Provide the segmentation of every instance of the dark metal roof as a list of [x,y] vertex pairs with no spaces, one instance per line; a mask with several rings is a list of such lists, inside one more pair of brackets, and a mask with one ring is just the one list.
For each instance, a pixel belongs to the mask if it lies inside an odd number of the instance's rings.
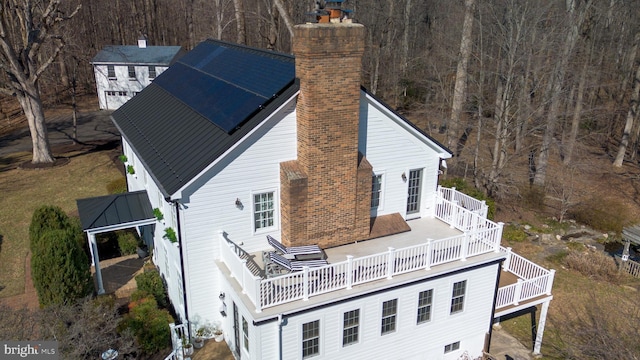
[[94,64],[111,64],[134,65],[170,65],[181,52],[181,46],[148,46],[144,48],[131,45],[124,46],[116,45],[107,45],[90,61]]
[[[160,189],[166,197],[172,196],[280,106],[297,92],[299,86],[294,80],[294,60],[291,56],[208,39],[160,75],[147,87],[113,113],[112,118],[121,133],[141,160]],[[272,73],[275,61],[277,69],[291,68],[290,75],[286,82],[279,78],[279,90],[273,90],[273,96],[263,99],[261,106],[239,104],[243,111],[232,114],[241,116],[242,120],[228,120],[238,124],[231,133],[217,125],[228,121],[217,117],[226,117],[229,113],[209,111],[203,113],[191,106],[188,97],[192,96],[203,101],[212,101],[223,107],[234,101],[226,94],[235,94],[238,88],[247,88],[247,80],[253,88],[269,88],[269,76],[250,79],[242,75],[243,68],[238,68],[240,59],[246,56],[253,59],[252,68],[247,74],[263,73],[267,75]],[[226,80],[217,84],[215,95],[198,93],[212,90],[207,88],[191,89],[183,94],[175,94],[176,89],[167,84],[162,79],[191,79],[197,74],[206,79],[211,79],[213,72],[236,74],[232,76],[218,76]],[[197,64],[199,58],[203,64],[209,64],[212,58],[211,52],[233,52],[234,61],[225,63],[223,68],[202,70],[188,64]],[[274,73],[281,77],[282,69]]]
[[76,200],[82,226],[84,230],[96,229],[110,226],[130,223],[145,220],[155,219],[146,191],[134,192],[110,195]]

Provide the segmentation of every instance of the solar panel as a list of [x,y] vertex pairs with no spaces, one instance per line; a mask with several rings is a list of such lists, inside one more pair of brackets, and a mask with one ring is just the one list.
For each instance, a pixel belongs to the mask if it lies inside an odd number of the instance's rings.
[[295,77],[294,63],[292,58],[246,48],[208,42],[203,42],[155,79],[154,83],[158,85],[225,131],[230,133],[287,86]]

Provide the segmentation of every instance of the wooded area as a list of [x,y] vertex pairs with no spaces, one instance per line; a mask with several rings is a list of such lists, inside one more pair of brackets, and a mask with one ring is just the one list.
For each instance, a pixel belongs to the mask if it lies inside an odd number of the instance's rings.
[[[347,0],[344,7],[354,10],[353,18],[367,27],[366,50],[363,65],[362,83],[367,88],[449,146],[458,157],[450,161],[449,171],[471,175],[477,187],[498,198],[512,193],[511,175],[504,170],[508,163],[520,162],[532,185],[547,185],[549,161],[560,162],[569,170],[578,152],[589,146],[601,147],[611,158],[611,163],[620,166],[626,161],[638,161],[640,129],[637,108],[640,89],[640,4],[636,1],[612,0],[501,0],[483,1]],[[86,92],[94,92],[93,75],[89,61],[106,44],[134,45],[141,34],[147,34],[150,45],[181,45],[189,50],[208,37],[289,53],[291,45],[290,25],[311,21],[308,13],[314,9],[315,0],[120,0],[108,1],[71,0],[60,3],[60,13],[71,14],[81,4],[75,17],[59,22],[36,60],[43,61],[56,50],[56,44],[65,43],[56,66],[49,66],[36,82],[48,103],[67,99],[73,80]],[[38,9],[54,2],[50,0],[0,0],[6,10],[14,3]],[[4,71],[8,55],[3,47],[0,57]],[[10,12],[5,10],[1,15],[5,25]]]

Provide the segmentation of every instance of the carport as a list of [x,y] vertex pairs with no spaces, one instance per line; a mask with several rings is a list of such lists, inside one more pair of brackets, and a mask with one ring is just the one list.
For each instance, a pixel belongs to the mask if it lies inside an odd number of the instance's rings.
[[153,245],[151,238],[156,220],[146,191],[138,191],[76,200],[80,218],[83,229],[87,234],[92,264],[95,268],[98,295],[105,292],[99,263],[100,262],[96,240],[96,234],[131,228],[136,228],[138,233],[148,246]]

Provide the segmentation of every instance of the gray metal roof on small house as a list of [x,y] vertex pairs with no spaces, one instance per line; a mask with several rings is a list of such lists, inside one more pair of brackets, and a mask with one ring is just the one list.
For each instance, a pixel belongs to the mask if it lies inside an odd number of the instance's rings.
[[168,66],[173,63],[182,52],[182,46],[148,46],[144,48],[133,45],[107,45],[91,61],[92,64],[108,64],[131,65],[149,65]]
[[82,226],[84,230],[88,230],[106,228],[112,226],[139,222],[146,220],[155,219],[146,191],[133,192],[81,199],[76,200]]

